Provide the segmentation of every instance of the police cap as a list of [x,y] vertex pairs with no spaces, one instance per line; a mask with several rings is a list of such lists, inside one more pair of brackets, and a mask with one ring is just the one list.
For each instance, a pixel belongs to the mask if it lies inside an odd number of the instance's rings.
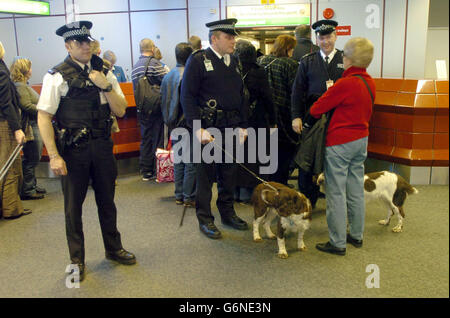
[[231,18],[232,19],[227,19],[206,23],[206,27],[207,27],[212,31],[220,31],[233,35],[239,35],[236,30],[235,27],[236,22],[237,24],[237,19]]
[[89,21],[76,21],[65,25],[59,28],[56,32],[57,35],[63,37],[65,41],[71,40],[86,41],[94,41],[90,34],[90,30],[92,27],[92,23]]
[[312,25],[312,29],[317,33],[315,34],[319,33],[321,35],[325,35],[334,32],[338,24],[336,21],[332,20],[319,20]]

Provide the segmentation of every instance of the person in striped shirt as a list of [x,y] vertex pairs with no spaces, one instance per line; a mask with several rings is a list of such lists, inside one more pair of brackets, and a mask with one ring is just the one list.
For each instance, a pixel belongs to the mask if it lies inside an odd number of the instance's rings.
[[[153,112],[148,118],[140,113],[138,113],[138,118],[141,130],[141,135],[140,158],[139,163],[143,181],[148,181],[156,178],[156,162],[155,153],[157,148],[162,148],[164,140],[164,125],[161,112]],[[155,44],[151,39],[145,38],[140,41],[140,49],[141,55],[132,70],[132,80],[134,91],[140,78],[144,75],[147,64],[148,62],[148,67],[146,75],[148,80],[151,85],[156,85],[160,86],[164,77],[168,72],[163,66],[160,61],[154,58]]]

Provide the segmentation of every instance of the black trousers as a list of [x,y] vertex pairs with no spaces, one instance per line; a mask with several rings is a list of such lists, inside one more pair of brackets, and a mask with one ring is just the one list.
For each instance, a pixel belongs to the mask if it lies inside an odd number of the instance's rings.
[[[222,219],[231,217],[236,214],[234,207],[234,195],[236,184],[236,178],[238,169],[238,165],[235,163],[225,163],[231,159],[227,158],[224,152],[219,149],[222,160],[221,163],[216,162],[210,163],[203,162],[203,157],[200,163],[195,163],[196,173],[196,214],[200,224],[205,224],[210,222],[214,222],[214,217],[211,212],[212,189],[214,182],[217,182],[218,196],[216,204]],[[220,146],[225,150],[225,138],[222,138],[222,143]],[[223,128],[221,131],[223,137],[225,135]],[[204,146],[202,145],[201,149],[203,153]],[[193,139],[190,140],[194,143]]]
[[279,142],[278,145],[278,164],[277,171],[269,177],[270,181],[277,182],[286,185],[288,184],[290,168],[292,161],[296,154],[296,146],[292,144],[285,143]]
[[140,166],[140,170],[142,174],[146,173],[150,173],[154,174],[156,171],[156,157],[155,155],[157,148],[163,148],[164,144],[164,124],[162,114],[156,114],[144,119],[140,114],[139,117],[139,121],[141,134],[140,157],[139,162]]
[[196,168],[197,176],[196,180],[197,184],[196,189],[196,212],[198,220],[200,224],[205,224],[210,222],[214,222],[214,217],[211,212],[212,187],[215,180],[217,182],[218,196],[216,204],[222,219],[230,217],[236,214],[233,204],[234,204],[235,179],[237,170],[236,164],[232,163],[213,163],[209,164],[203,163],[197,163]]
[[92,186],[94,190],[96,203],[98,208],[98,213],[105,250],[110,251],[116,251],[122,248],[121,237],[117,229],[117,211],[114,203],[115,187],[115,180],[117,176],[117,165],[112,150],[114,142],[110,139],[99,138],[97,139],[92,139],[81,148],[77,149],[66,149],[63,157],[66,162],[68,174],[62,177],[62,188],[64,196],[64,204],[66,227],[66,233],[69,249],[70,256],[72,263],[84,263],[85,259],[85,253],[83,227],[82,220],[82,206],[85,199],[89,183],[89,179],[92,179]]
[[305,195],[310,201],[313,208],[314,208],[318,199],[319,195],[320,188],[313,181],[313,174],[305,171],[300,168],[298,170],[298,183],[299,191]]

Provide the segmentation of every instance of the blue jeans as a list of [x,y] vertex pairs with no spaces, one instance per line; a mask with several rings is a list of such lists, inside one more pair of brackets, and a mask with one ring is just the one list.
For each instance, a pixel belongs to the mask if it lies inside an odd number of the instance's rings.
[[23,149],[22,167],[23,171],[23,181],[21,193],[23,195],[31,195],[35,193],[36,188],[36,184],[35,169],[39,162],[41,158],[43,146],[43,142],[40,134],[38,126],[36,121],[30,121],[34,137],[34,140],[29,141],[24,144]]
[[366,137],[344,144],[326,147],[324,172],[325,176],[326,199],[327,205],[326,215],[329,232],[330,242],[333,246],[340,248],[346,248],[347,224],[347,218],[349,226],[349,234],[355,239],[362,240],[363,236],[365,211],[364,190],[364,162],[367,156],[367,150],[368,138]]
[[[175,196],[177,200],[191,201],[195,201],[196,187],[196,171],[194,163],[187,163],[181,162],[174,164],[174,174],[175,192]],[[172,142],[173,146],[180,141],[173,141]],[[178,155],[182,156],[182,152]]]
[[248,187],[239,187],[237,186],[235,190],[235,194],[234,197],[236,201],[249,202],[251,199],[253,192],[254,188]]

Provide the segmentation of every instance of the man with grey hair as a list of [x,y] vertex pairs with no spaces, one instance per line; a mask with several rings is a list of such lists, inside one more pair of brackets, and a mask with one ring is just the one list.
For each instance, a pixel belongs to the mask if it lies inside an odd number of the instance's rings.
[[127,82],[127,79],[123,70],[122,67],[115,65],[116,61],[117,63],[117,58],[114,52],[110,50],[104,51],[103,58],[111,63],[111,70],[116,77],[119,83],[120,82]]
[[198,50],[202,49],[202,45],[200,37],[194,35],[190,37],[188,41],[192,48],[193,48],[194,52]]
[[311,30],[310,26],[305,24],[306,25],[300,25],[296,27],[295,32],[295,36],[297,40],[297,44],[294,51],[292,58],[299,62],[302,57],[307,54],[319,51],[320,49],[318,46],[313,44],[311,40]]
[[[156,160],[155,153],[157,148],[162,148],[164,140],[164,125],[161,112],[153,112],[148,116],[138,111],[138,115],[141,131],[141,135],[140,158],[139,163],[143,181],[148,181],[156,178]],[[150,84],[160,86],[164,77],[168,72],[163,66],[160,61],[154,57],[155,45],[151,39],[145,38],[140,41],[140,49],[141,55],[132,70],[132,79],[134,90],[136,90],[136,85],[141,77],[146,76]]]

